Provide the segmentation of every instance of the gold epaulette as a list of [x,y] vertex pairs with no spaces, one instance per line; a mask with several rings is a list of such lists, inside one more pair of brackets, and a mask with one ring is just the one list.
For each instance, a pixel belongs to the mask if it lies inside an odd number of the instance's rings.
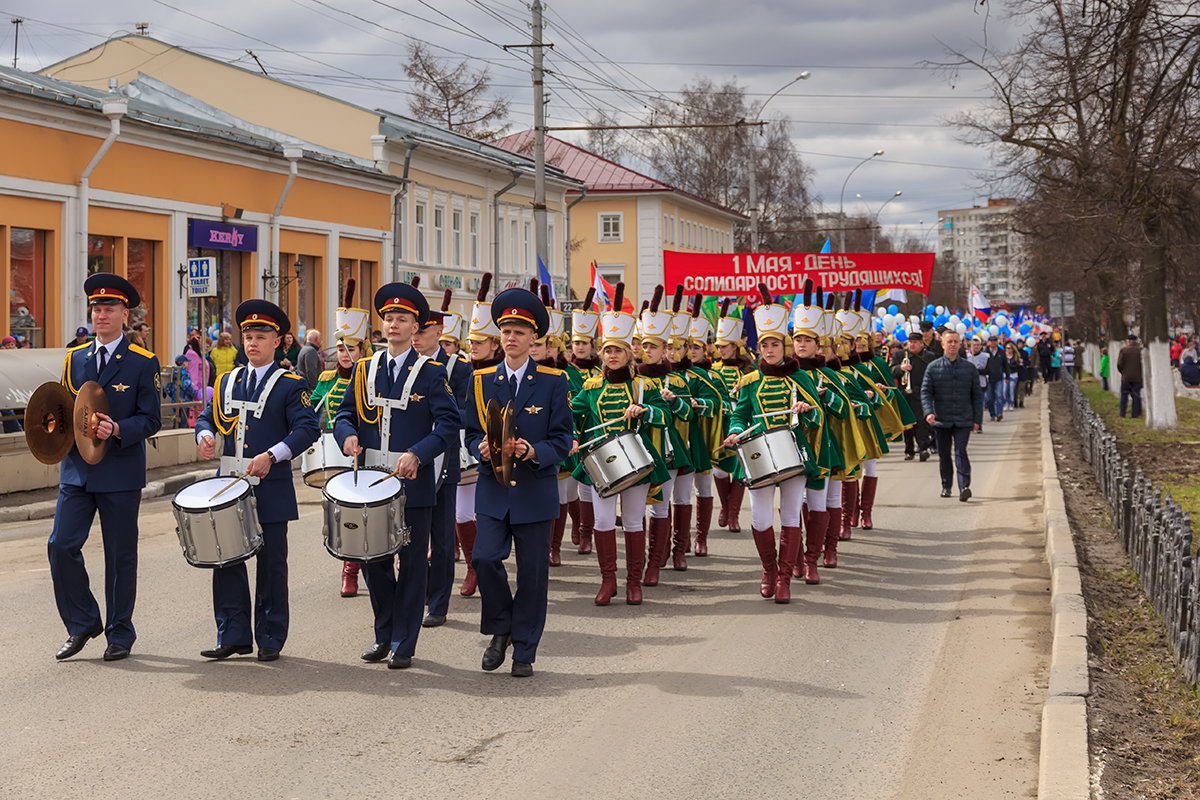
[[284,372],[283,377],[289,378],[295,380],[305,380],[302,376],[289,372]]
[[334,368],[329,370],[326,370],[320,373],[319,377],[318,382],[332,379],[336,376],[337,372]]
[[536,365],[536,369],[538,373],[543,374],[558,376],[564,375],[564,371],[562,369],[541,365]]
[[738,386],[741,387],[747,386],[760,380],[762,376],[761,372],[757,370],[741,375],[738,381]]
[[483,375],[494,374],[499,366],[494,364],[493,366],[482,368],[474,371],[474,375]]
[[602,388],[604,384],[604,379],[603,375],[596,375],[586,379],[583,384],[583,388],[588,390]]
[[128,351],[140,355],[148,359],[151,359],[156,357],[154,353],[134,343],[130,343]]

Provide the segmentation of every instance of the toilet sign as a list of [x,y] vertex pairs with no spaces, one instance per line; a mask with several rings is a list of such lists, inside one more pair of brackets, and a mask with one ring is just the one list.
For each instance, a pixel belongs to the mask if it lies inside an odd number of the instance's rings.
[[192,258],[188,260],[187,296],[191,298],[198,297],[211,297],[217,295],[216,282],[216,270],[215,259],[208,257],[203,258]]

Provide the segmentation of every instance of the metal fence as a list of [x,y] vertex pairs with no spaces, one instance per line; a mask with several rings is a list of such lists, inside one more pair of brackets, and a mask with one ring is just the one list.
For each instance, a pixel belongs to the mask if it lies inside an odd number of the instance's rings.
[[1100,416],[1094,412],[1073,378],[1064,372],[1062,383],[1075,427],[1079,434],[1084,453],[1093,469],[1106,500],[1112,527],[1121,541],[1145,592],[1157,614],[1164,620],[1173,653],[1192,683],[1200,681],[1200,572],[1193,567],[1190,517],[1172,499],[1147,478],[1140,467],[1133,465],[1118,452],[1116,436],[1108,432]]

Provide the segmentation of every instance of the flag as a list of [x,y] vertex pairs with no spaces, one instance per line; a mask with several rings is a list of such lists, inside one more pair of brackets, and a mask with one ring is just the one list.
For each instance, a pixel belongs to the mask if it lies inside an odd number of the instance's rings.
[[970,304],[973,315],[982,322],[986,322],[989,318],[991,313],[991,308],[989,303],[976,286],[972,285],[970,288]]
[[824,254],[827,253],[831,253],[831,240],[827,237],[826,241],[820,250],[820,253]]
[[891,301],[902,303],[907,303],[907,290],[891,288],[893,289],[887,289],[877,295],[875,299],[875,303],[884,303]]
[[553,282],[551,276],[540,255],[538,255],[537,259],[539,279],[542,285],[549,287],[551,302],[556,304],[556,294]]
[[862,309],[868,312],[874,312],[875,305],[886,298],[877,298],[877,290],[863,290],[862,295]]
[[720,312],[719,308],[720,302],[716,296],[705,296],[702,301],[701,306],[701,313],[709,322],[715,332],[717,325],[717,321]]
[[[596,291],[594,301],[599,313],[606,311],[611,304],[615,289],[596,269],[596,265],[594,261],[590,265],[592,284]],[[633,313],[634,308],[628,292],[624,295],[622,311]]]

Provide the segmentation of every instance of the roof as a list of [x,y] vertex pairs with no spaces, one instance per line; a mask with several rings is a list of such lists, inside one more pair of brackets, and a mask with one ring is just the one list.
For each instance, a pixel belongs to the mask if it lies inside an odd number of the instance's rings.
[[[674,193],[738,218],[747,219],[736,211],[631,169],[571,143],[549,136],[545,136],[545,155],[547,163],[556,166],[568,176],[584,183],[591,192]],[[495,145],[523,154],[532,153],[534,131],[527,130],[496,140]]]

